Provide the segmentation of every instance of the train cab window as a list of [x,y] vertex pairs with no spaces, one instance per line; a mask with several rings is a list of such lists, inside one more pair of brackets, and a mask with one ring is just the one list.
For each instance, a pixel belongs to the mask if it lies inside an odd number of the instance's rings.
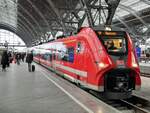
[[124,53],[126,52],[126,46],[125,39],[124,39],[120,37],[115,38],[117,37],[113,38],[109,39],[111,38],[107,38],[103,39],[105,47],[106,48],[108,52],[115,52],[113,53],[117,52],[121,52]]
[[[106,48],[107,51],[109,54],[112,54],[112,55],[117,55],[117,54],[127,54],[127,39],[124,37],[127,36],[123,33],[121,35],[117,35],[117,32],[113,32],[113,34],[108,34],[108,32],[107,32],[107,35],[106,34],[103,34],[103,35],[99,35],[99,39],[100,39],[100,41],[102,41],[103,44],[103,43],[105,48]],[[115,35],[114,33],[116,33]],[[110,32],[111,33],[111,32]]]

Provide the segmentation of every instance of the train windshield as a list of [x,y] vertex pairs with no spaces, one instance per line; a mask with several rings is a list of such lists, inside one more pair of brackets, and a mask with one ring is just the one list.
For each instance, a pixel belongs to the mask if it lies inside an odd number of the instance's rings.
[[101,40],[105,47],[108,52],[108,53],[116,55],[118,54],[116,53],[121,54],[126,54],[127,52],[127,41],[125,37],[125,35],[119,35],[115,34],[117,35],[111,34],[108,35],[104,34],[103,35],[99,35],[99,39]]

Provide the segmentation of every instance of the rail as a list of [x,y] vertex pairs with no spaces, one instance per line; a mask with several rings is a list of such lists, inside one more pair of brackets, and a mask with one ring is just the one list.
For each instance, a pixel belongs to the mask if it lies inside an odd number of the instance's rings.
[[143,76],[149,78],[150,78],[150,73],[141,72],[141,76]]
[[150,113],[150,101],[147,100],[142,98],[143,97],[138,97],[134,95],[129,99],[123,100],[108,100],[101,95],[97,92],[93,91],[90,90],[89,93],[91,94],[102,101],[118,110],[122,113]]
[[122,102],[130,106],[131,108],[132,106],[132,108],[135,112],[136,113],[150,113],[150,101],[147,100],[139,96],[133,95],[132,98],[124,100],[121,100]]

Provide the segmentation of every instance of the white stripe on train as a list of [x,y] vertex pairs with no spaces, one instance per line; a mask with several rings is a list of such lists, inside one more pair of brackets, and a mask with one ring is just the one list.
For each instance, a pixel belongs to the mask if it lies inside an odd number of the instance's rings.
[[[76,79],[75,78],[70,76],[70,75],[63,73],[60,74],[62,75],[73,82],[78,83],[79,83],[85,87],[90,88],[94,90],[102,92],[103,90],[104,92],[104,86],[99,86],[87,83],[86,81],[84,82],[80,80]],[[54,67],[56,68],[57,67],[68,71],[83,77],[87,77],[87,73],[88,72],[79,70],[66,66],[64,66],[64,65],[53,62]],[[137,90],[141,89],[140,88],[140,86],[136,85],[135,88]],[[52,68],[47,66],[48,65],[43,65],[46,66],[48,68],[52,69]],[[61,72],[56,70],[54,71],[57,71],[59,73]]]
[[85,71],[83,71],[76,69],[66,66],[65,66],[61,64],[59,64],[54,62],[53,65],[55,67],[57,67],[65,70],[73,73],[83,77],[87,77],[87,72]]

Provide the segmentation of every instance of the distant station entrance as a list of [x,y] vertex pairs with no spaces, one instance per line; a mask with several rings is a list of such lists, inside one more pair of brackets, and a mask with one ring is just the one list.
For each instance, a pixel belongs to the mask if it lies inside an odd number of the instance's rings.
[[9,31],[2,29],[0,29],[0,49],[2,50],[6,49],[5,50],[7,49],[9,51],[23,51],[26,47],[25,43],[24,42],[20,37],[13,33]]

